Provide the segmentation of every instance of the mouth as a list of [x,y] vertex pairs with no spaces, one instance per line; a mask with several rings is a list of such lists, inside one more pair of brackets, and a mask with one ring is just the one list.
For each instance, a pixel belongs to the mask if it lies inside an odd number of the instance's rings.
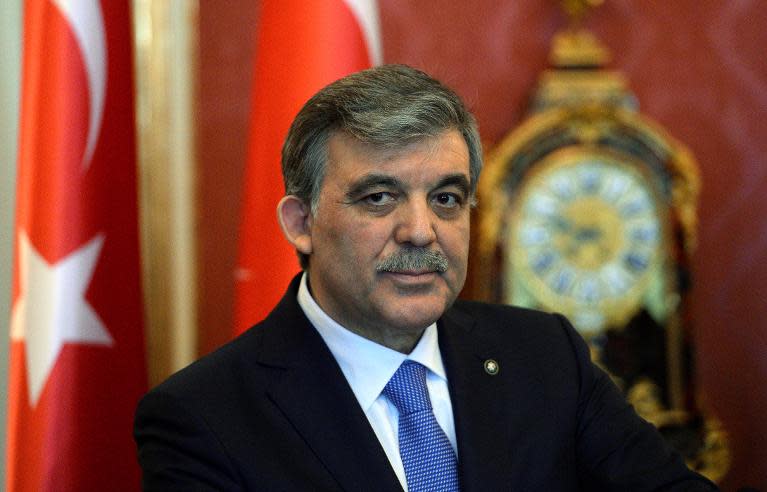
[[385,271],[380,273],[400,284],[411,285],[417,285],[430,283],[442,274],[433,270],[398,270],[396,271]]
[[439,273],[436,270],[427,268],[422,268],[420,269],[393,269],[385,271],[384,273],[389,273],[405,275],[414,276],[433,273]]

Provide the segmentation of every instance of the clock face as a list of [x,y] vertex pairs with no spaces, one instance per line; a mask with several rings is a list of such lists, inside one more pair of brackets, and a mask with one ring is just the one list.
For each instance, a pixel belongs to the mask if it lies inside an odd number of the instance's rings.
[[518,285],[513,289],[531,304],[567,315],[581,332],[588,334],[612,325],[622,325],[637,309],[658,261],[663,232],[654,193],[647,180],[635,167],[606,153],[589,150],[559,154],[538,165],[533,172],[521,185],[509,230],[511,278]]

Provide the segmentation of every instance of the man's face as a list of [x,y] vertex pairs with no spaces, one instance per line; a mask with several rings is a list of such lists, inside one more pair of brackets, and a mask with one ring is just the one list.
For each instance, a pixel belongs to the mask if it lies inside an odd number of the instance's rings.
[[[335,134],[329,141],[328,163],[315,215],[308,217],[312,249],[308,271],[312,294],[322,308],[334,319],[347,328],[379,343],[401,351],[409,351],[419,338],[424,328],[437,320],[456,298],[465,281],[470,233],[470,190],[469,157],[466,143],[458,131],[449,130],[437,137],[426,139],[392,153],[382,154],[343,134]],[[442,261],[421,261],[424,250],[436,254]],[[395,261],[404,252],[415,258],[416,262]]]

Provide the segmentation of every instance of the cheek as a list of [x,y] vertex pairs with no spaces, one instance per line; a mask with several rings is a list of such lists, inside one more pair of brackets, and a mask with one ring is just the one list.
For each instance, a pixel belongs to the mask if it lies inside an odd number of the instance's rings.
[[452,223],[443,230],[441,245],[447,254],[457,261],[461,261],[465,264],[468,258],[470,235],[470,224],[468,219],[459,223]]
[[357,251],[359,258],[377,258],[383,251],[387,243],[392,237],[392,229],[386,221],[382,220],[376,221],[358,221],[349,228],[347,238],[348,246],[353,248]]

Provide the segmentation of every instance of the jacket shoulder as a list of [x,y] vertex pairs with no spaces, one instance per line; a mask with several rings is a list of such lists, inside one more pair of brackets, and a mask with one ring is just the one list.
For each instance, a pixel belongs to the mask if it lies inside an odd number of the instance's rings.
[[474,301],[458,300],[447,313],[462,324],[473,323],[476,331],[483,336],[512,338],[519,342],[526,340],[547,343],[560,343],[564,342],[572,349],[573,337],[579,338],[569,321],[560,314],[519,307],[515,306]]
[[523,321],[541,323],[550,322],[554,315],[542,311],[510,305],[483,302],[468,300],[457,300],[451,308],[451,311],[459,312],[488,321],[496,320]]
[[166,393],[177,398],[188,399],[209,398],[209,395],[225,391],[242,378],[243,374],[248,374],[252,382],[257,382],[258,376],[257,365],[254,361],[258,358],[264,333],[257,325],[238,337],[176,372],[154,388],[149,393]]

